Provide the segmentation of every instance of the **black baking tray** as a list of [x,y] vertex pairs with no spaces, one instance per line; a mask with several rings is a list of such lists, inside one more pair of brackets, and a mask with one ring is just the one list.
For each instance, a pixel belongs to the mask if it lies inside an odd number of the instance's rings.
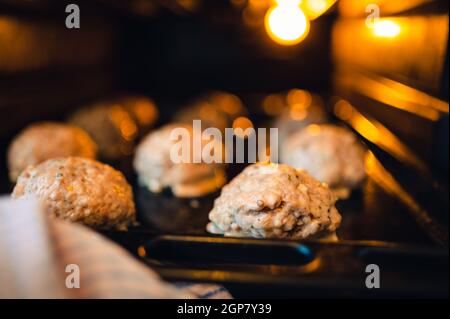
[[[134,192],[140,225],[125,233],[105,232],[107,236],[119,243],[158,272],[163,278],[172,281],[207,282],[223,284],[236,297],[448,297],[448,193],[443,185],[429,174],[417,171],[361,136],[378,164],[377,169],[370,174],[362,189],[353,192],[350,198],[338,202],[337,206],[344,219],[337,233],[339,240],[335,242],[316,240],[301,241],[264,239],[230,238],[208,234],[205,229],[213,202],[220,192],[196,199],[177,199],[167,190],[160,194],[154,194],[134,183]],[[373,263],[379,267],[381,275],[381,289],[369,289],[366,285],[366,267]],[[229,179],[238,174],[246,166],[242,164],[232,164],[226,169]],[[255,113],[251,119],[261,127],[269,126],[271,121]],[[137,181],[131,169],[127,171],[129,180]],[[430,201],[430,195],[434,205],[420,205]],[[387,176],[394,185],[384,183]]]
[[[230,238],[208,234],[205,230],[209,212],[218,193],[192,200],[175,198],[168,192],[161,194],[153,194],[138,186],[135,187],[135,197],[141,224],[125,233],[105,232],[107,236],[124,246],[138,258],[143,260],[168,281],[213,282],[223,284],[236,297],[371,297],[444,297],[448,295],[448,251],[445,244],[436,241],[434,236],[416,222],[414,214],[398,199],[384,191],[377,183],[369,179],[362,190],[354,193],[350,199],[336,203],[344,221],[337,232],[339,242]],[[368,264],[377,264],[381,271],[382,285],[380,289],[368,289],[365,283]]]
[[[182,199],[174,197],[167,189],[156,195],[137,185],[130,158],[125,158],[119,162],[109,163],[123,171],[133,186],[139,224],[130,228],[127,232],[104,231],[103,234],[123,246],[135,256],[153,268],[165,279],[170,281],[209,282],[222,284],[236,297],[267,297],[271,298],[298,297],[448,297],[448,191],[442,190],[440,182],[413,169],[373,143],[361,137],[379,164],[378,171],[369,176],[362,189],[353,192],[350,198],[336,203],[343,220],[337,234],[339,240],[335,242],[316,240],[287,240],[231,238],[208,234],[205,229],[213,202],[220,192],[196,199]],[[380,270],[381,288],[369,289],[366,285],[366,266],[376,264]],[[384,182],[387,176],[400,185],[418,185],[411,192],[399,193],[397,188],[388,188]],[[270,126],[270,120],[256,112],[251,118],[259,127]],[[245,164],[231,164],[226,170],[229,180],[244,168]],[[12,186],[4,182],[4,189],[10,191]],[[434,199],[432,205],[421,205],[430,201],[430,196]]]

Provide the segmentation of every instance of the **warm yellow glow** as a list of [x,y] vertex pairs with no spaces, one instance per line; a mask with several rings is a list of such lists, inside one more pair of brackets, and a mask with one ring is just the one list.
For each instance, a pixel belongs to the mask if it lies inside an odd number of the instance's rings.
[[[267,8],[271,5],[271,1],[269,0],[248,0],[247,3],[248,7],[258,10],[264,10]],[[295,0],[293,1],[297,1],[299,0]],[[285,0],[283,1],[288,1],[286,0]],[[282,1],[284,0],[280,0]],[[276,1],[275,2],[276,4]]]
[[262,104],[264,112],[267,114],[271,116],[276,116],[282,113],[285,107],[285,104],[282,97],[277,94],[273,94],[266,97],[265,97]]
[[267,10],[271,4],[271,0],[248,0],[242,5],[246,7],[242,12],[244,23],[250,27],[254,27],[254,28],[262,26],[264,20],[264,16]]
[[156,120],[157,114],[157,110],[156,106],[153,101],[143,98],[138,100],[135,103],[132,107],[135,115],[139,123],[146,125],[150,125],[151,124]]
[[302,9],[310,20],[313,20],[317,18],[326,12],[336,1],[337,0],[303,0],[301,4]]
[[349,124],[362,136],[370,142],[375,144],[382,149],[386,151],[402,162],[406,162],[415,167],[420,171],[424,172],[428,171],[423,161],[388,129],[379,122],[366,116],[361,113],[348,102],[340,100],[334,106],[335,115]]
[[300,1],[290,0],[278,0],[275,6],[269,9],[265,17],[265,27],[268,34],[272,40],[282,45],[294,45],[300,43],[307,35],[309,31],[309,21],[299,6]]
[[[245,117],[238,117],[238,118],[234,120],[232,125],[234,132],[234,134],[238,137],[242,139],[244,139],[248,137],[246,130],[252,128],[253,128],[253,124],[251,120],[249,118]],[[242,132],[241,130],[237,129],[242,129]]]
[[141,257],[145,257],[146,255],[146,250],[144,246],[139,246],[137,250],[138,255]]
[[392,175],[382,164],[376,157],[373,153],[369,151],[366,156],[365,161],[365,166],[367,174],[373,180],[386,191],[392,194],[410,208],[415,214],[429,216],[423,209],[416,201],[396,180]]
[[290,117],[295,120],[300,121],[306,118],[306,117],[308,113],[305,109],[297,108],[298,107],[294,107],[290,109]]
[[382,77],[371,78],[367,77],[358,77],[351,80],[355,88],[364,93],[365,95],[378,101],[391,106],[419,116],[431,121],[437,121],[440,116],[440,112],[448,113],[448,103],[439,100],[424,93],[402,84]]
[[322,12],[327,9],[327,1],[325,0],[305,0],[304,3],[304,5],[308,7],[310,9],[315,12]]
[[337,116],[338,117],[343,120],[346,121],[351,119],[352,118],[352,114],[353,108],[347,101],[343,100],[339,100],[335,105],[334,107],[334,111]]
[[218,127],[226,127],[227,125],[227,120],[219,110],[213,105],[208,102],[204,101],[206,102],[201,102],[199,111],[200,119],[202,119],[211,122],[209,123],[214,123]]
[[263,18],[263,16],[259,14],[259,12],[255,10],[253,10],[249,7],[246,7],[243,11],[242,13],[242,17],[246,25],[252,27],[256,27],[261,26]]
[[296,6],[298,7],[301,3],[303,1],[299,0],[274,0],[275,4],[278,6]]
[[234,116],[240,113],[242,113],[243,108],[243,104],[241,100],[235,95],[229,93],[221,92],[217,92],[210,97],[211,103],[215,105],[221,110],[226,113],[232,116]]
[[135,123],[130,119],[124,119],[120,124],[120,130],[123,137],[127,140],[132,140],[135,136],[137,133],[137,127]]
[[310,93],[304,90],[298,89],[291,89],[288,93],[286,99],[287,99],[287,103],[291,106],[298,105],[302,105],[302,107],[306,109],[307,108],[311,105],[312,101],[312,97]]
[[232,125],[233,129],[235,129],[240,128],[244,130],[248,128],[252,128],[253,126],[253,124],[251,120],[246,117],[238,117],[238,118],[234,120]]
[[312,135],[316,135],[320,134],[321,130],[321,127],[319,125],[315,124],[312,124],[307,127],[308,133]]
[[373,32],[375,36],[386,38],[391,38],[395,37],[399,35],[401,30],[400,25],[390,20],[381,20],[377,22],[376,21],[373,27]]
[[114,105],[109,109],[108,114],[112,122],[119,131],[122,137],[127,141],[131,140],[136,136],[137,132],[137,127],[135,123],[128,113],[124,109],[124,108],[119,105]]

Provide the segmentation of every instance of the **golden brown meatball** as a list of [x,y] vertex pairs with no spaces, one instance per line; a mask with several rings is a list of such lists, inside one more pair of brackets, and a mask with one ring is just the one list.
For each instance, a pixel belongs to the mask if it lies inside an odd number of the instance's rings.
[[181,124],[169,124],[147,135],[137,148],[134,160],[134,167],[138,175],[138,182],[153,192],[159,193],[166,187],[170,187],[174,195],[181,197],[200,197],[217,190],[224,184],[226,179],[223,165],[219,163],[175,163],[171,160],[170,155],[171,149],[177,142],[170,139],[171,131],[176,128],[184,128],[189,132],[191,139],[193,130],[192,126]]
[[8,158],[9,174],[11,181],[15,181],[21,172],[29,165],[35,165],[52,158],[59,157],[77,156],[95,159],[96,155],[96,145],[85,131],[75,126],[53,122],[42,122],[31,125],[22,131],[12,142],[8,151]]
[[29,166],[19,177],[12,194],[13,199],[25,196],[35,196],[44,203],[51,215],[74,222],[78,222],[95,228],[124,230],[135,221],[135,208],[131,188],[122,173],[109,166],[94,160],[78,157],[51,159],[35,166]]
[[326,184],[321,183],[310,176],[306,172],[281,164],[269,164],[257,163],[247,167],[228,184],[223,187],[221,194],[215,201],[214,206],[209,215],[210,222],[207,227],[208,232],[223,234],[227,236],[264,238],[266,237],[300,239],[316,236],[326,235],[334,232],[340,224],[342,218],[334,205],[336,199]]

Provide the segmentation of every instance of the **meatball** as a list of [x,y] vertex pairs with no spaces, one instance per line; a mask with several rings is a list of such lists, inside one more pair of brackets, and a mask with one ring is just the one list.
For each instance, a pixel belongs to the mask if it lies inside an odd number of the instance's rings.
[[22,171],[29,165],[35,165],[52,158],[59,157],[77,156],[95,159],[96,155],[96,145],[85,131],[75,126],[60,123],[48,122],[42,122],[31,125],[22,131],[12,142],[8,151],[8,156],[9,176],[11,181],[15,182]]
[[156,123],[158,116],[158,110],[154,102],[148,98],[141,96],[123,96],[108,100],[102,101],[81,109],[70,116],[68,121],[86,130],[98,145],[100,157],[107,160],[115,160],[133,153],[136,139],[143,136]]
[[44,203],[51,215],[74,222],[78,222],[95,228],[124,230],[135,221],[135,207],[131,188],[122,173],[109,166],[94,160],[77,157],[51,159],[35,166],[28,166],[19,177],[12,194],[13,199],[25,196],[34,196]]
[[[169,187],[174,195],[180,197],[199,197],[215,191],[223,185],[226,179],[224,169],[222,163],[194,163],[190,162],[186,163],[174,163],[171,159],[170,155],[172,147],[179,142],[170,139],[171,131],[176,128],[185,128],[189,133],[191,140],[193,131],[192,126],[181,124],[169,124],[151,133],[138,145],[134,160],[134,167],[138,175],[138,180],[140,184],[146,187],[151,191],[156,193],[160,192],[165,188]],[[220,143],[219,147],[223,148]]]
[[222,234],[226,236],[249,237],[266,238],[264,237],[302,239],[314,236],[317,237],[330,234],[336,230],[340,224],[341,217],[334,205],[336,199],[326,184],[321,183],[310,176],[305,172],[283,164],[269,164],[257,163],[247,167],[227,185],[223,187],[220,197],[215,200],[213,208],[209,214],[210,222],[207,227],[208,232]]
[[365,171],[365,159],[366,149],[352,132],[342,127],[329,124],[323,125],[311,125],[293,135],[282,145],[281,154],[281,158],[282,162],[300,169],[304,169],[310,174],[317,179],[328,184],[332,189],[337,190],[337,194],[341,197],[347,197],[350,189],[354,189],[361,185],[366,176]]

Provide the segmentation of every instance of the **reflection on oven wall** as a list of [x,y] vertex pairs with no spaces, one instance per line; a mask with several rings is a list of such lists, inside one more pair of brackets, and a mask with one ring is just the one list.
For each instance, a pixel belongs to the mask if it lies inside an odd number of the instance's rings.
[[[336,93],[346,98],[363,113],[378,120],[397,135],[420,157],[432,168],[437,168],[448,173],[448,14],[448,3],[444,1],[367,1],[341,0],[339,4],[339,18],[334,25],[332,39],[334,70],[333,85]],[[368,5],[375,5],[380,13],[380,18],[374,22],[367,18],[371,11],[365,12]]]

